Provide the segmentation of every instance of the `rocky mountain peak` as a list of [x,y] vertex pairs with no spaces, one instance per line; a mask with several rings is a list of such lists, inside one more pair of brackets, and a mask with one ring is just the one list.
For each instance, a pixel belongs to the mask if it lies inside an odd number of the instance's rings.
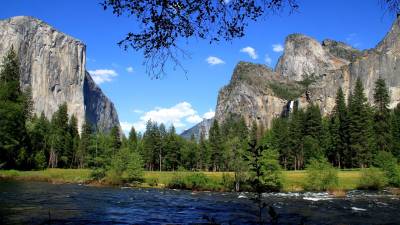
[[386,35],[383,40],[379,43],[375,49],[378,51],[382,52],[387,51],[394,51],[399,52],[400,50],[400,18],[399,15],[393,24],[390,30]]
[[51,118],[54,112],[57,111],[59,105],[67,103],[69,116],[74,115],[78,118],[78,126],[81,127],[87,117],[91,123],[102,131],[108,131],[114,126],[119,126],[118,116],[113,105],[92,80],[86,70],[86,47],[82,42],[70,36],[58,31],[54,28],[41,20],[28,16],[18,16],[3,20],[0,20],[0,56],[4,56],[9,49],[13,46],[19,57],[21,74],[21,86],[24,88],[30,87],[32,91],[33,106],[35,113],[39,114],[43,111],[47,118]]
[[349,63],[346,59],[340,58],[333,55],[323,47],[323,45],[313,38],[300,34],[292,34],[287,37],[285,42],[284,53],[279,59],[275,69],[280,76],[293,80],[299,81],[303,79],[303,74],[323,74],[331,70],[335,70]]

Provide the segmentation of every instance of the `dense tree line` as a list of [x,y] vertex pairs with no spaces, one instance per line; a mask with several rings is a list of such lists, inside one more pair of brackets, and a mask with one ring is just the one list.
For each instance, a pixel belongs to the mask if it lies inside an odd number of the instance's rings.
[[325,157],[335,166],[341,168],[353,168],[358,167],[362,168],[372,166],[376,155],[380,152],[388,152],[400,158],[399,133],[400,108],[399,104],[393,111],[389,109],[390,96],[384,80],[380,78],[375,82],[374,97],[374,104],[370,105],[364,92],[362,81],[357,79],[354,89],[348,96],[347,103],[342,89],[338,88],[336,99],[336,104],[332,113],[326,117],[322,117],[319,107],[314,104],[309,105],[306,109],[300,109],[296,106],[293,111],[289,116],[282,118],[278,118],[273,121],[272,128],[268,131],[272,137],[271,142],[272,146],[279,151],[280,161],[281,165],[287,169],[304,169],[311,159]]
[[[274,152],[269,154],[277,157],[281,166],[286,169],[303,169],[315,158],[326,158],[333,165],[340,168],[369,167],[373,164],[377,154],[386,152],[400,158],[400,105],[393,109],[389,109],[390,96],[384,80],[378,79],[375,85],[373,106],[368,103],[361,80],[357,80],[353,90],[346,99],[342,89],[338,88],[335,108],[330,115],[323,117],[318,105],[310,104],[305,110],[295,106],[292,112],[280,118],[274,119],[271,129],[265,130],[254,123],[249,130],[244,119],[237,115],[229,115],[223,123],[215,120],[212,125],[207,138],[205,133],[201,133],[200,140],[195,140],[194,136],[188,141],[179,136],[173,126],[166,128],[164,124],[148,121],[144,133],[137,133],[133,127],[127,138],[121,132],[119,127],[115,127],[108,133],[100,133],[86,120],[79,131],[77,118],[73,115],[69,116],[67,105],[62,103],[49,121],[43,113],[39,116],[32,114],[32,103],[29,90],[22,91],[19,82],[20,78],[18,60],[15,52],[11,49],[3,60],[0,76],[0,168],[34,169],[53,168],[99,168],[103,174],[113,168],[115,173],[123,174],[126,167],[120,166],[129,163],[126,159],[131,158],[144,169],[152,171],[175,171],[179,170],[200,171],[234,171],[236,181],[243,179],[243,174],[251,169],[248,157],[250,143],[257,143],[254,148],[261,146]],[[122,157],[122,152],[128,157]]]

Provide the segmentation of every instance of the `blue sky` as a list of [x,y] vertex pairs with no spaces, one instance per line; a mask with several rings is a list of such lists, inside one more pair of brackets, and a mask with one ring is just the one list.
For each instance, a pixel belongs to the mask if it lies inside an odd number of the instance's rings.
[[137,130],[143,130],[145,121],[150,119],[169,124],[174,123],[178,132],[191,127],[204,117],[209,117],[215,109],[219,89],[228,83],[235,66],[240,60],[265,64],[274,67],[279,57],[282,53],[285,37],[292,33],[302,33],[321,41],[327,38],[345,42],[359,49],[372,48],[381,40],[389,29],[394,19],[393,15],[385,14],[377,0],[347,0],[311,1],[299,0],[300,7],[298,11],[292,14],[271,15],[260,21],[250,24],[245,37],[231,42],[222,42],[218,44],[209,45],[207,41],[193,39],[188,41],[182,40],[182,47],[189,51],[192,58],[180,61],[188,72],[188,80],[182,70],[167,70],[168,75],[160,80],[153,80],[146,76],[142,53],[131,50],[125,52],[115,44],[129,31],[134,31],[137,25],[133,19],[125,17],[116,18],[110,11],[103,11],[98,0],[13,0],[4,2],[0,10],[0,19],[21,15],[34,16],[48,23],[57,29],[74,37],[85,43],[87,47],[87,68],[93,75],[106,95],[113,101],[117,109],[123,129],[127,130],[133,124]]

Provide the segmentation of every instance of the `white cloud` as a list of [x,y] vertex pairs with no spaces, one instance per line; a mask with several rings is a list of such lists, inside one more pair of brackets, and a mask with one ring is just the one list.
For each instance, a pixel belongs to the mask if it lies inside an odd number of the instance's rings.
[[265,55],[265,59],[264,59],[266,64],[269,66],[271,65],[272,61],[271,57],[267,54]]
[[257,53],[256,53],[255,49],[249,46],[246,47],[241,49],[240,52],[246,53],[248,54],[250,58],[255,59],[259,58],[258,57]]
[[89,72],[91,76],[95,82],[96,84],[100,84],[105,82],[109,82],[113,80],[112,79],[118,75],[115,71],[116,70],[106,69],[99,69],[97,70],[90,70]]
[[284,49],[282,45],[280,44],[274,44],[273,46],[272,44],[273,51],[276,52],[282,52]]
[[224,0],[225,5],[226,4],[229,4],[230,0]]
[[121,129],[126,133],[129,133],[134,124],[128,122],[122,121],[124,122],[120,122]]
[[208,64],[213,65],[224,64],[225,62],[221,59],[217,57],[213,56],[209,56],[206,60]]
[[196,114],[197,115],[193,115],[186,118],[186,120],[187,122],[196,124],[202,121],[203,120],[200,116]]
[[215,112],[210,109],[208,113],[207,111],[203,116],[204,119],[210,119],[214,117],[215,116]]
[[133,67],[131,66],[130,66],[126,68],[126,71],[129,73],[133,73],[134,71]]
[[134,109],[133,112],[139,114],[145,113],[144,112],[144,111],[139,109]]
[[147,112],[144,112],[137,122],[133,123],[133,125],[137,131],[145,132],[146,122],[149,120],[159,123],[164,123],[167,127],[173,124],[176,128],[181,129],[187,128],[187,125],[193,125],[199,122],[203,119],[198,115],[198,112],[194,109],[190,103],[186,102],[181,102],[168,108],[157,107]]

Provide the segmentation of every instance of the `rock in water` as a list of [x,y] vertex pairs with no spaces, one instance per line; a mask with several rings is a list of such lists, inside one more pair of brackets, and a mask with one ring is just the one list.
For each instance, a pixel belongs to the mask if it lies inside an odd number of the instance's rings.
[[80,129],[84,121],[85,117],[95,126],[101,131],[107,132],[114,126],[119,126],[118,116],[113,104],[102,92],[100,88],[95,84],[86,69],[86,48],[84,44],[78,40],[72,37],[58,31],[42,21],[32,17],[24,16],[18,16],[0,21],[0,56],[4,56],[7,51],[13,46],[19,56],[21,64],[21,84],[24,89],[31,87],[35,113],[39,114],[43,111],[47,118],[50,118],[57,109],[60,104],[67,103],[69,116],[74,115],[78,118],[78,125]]

